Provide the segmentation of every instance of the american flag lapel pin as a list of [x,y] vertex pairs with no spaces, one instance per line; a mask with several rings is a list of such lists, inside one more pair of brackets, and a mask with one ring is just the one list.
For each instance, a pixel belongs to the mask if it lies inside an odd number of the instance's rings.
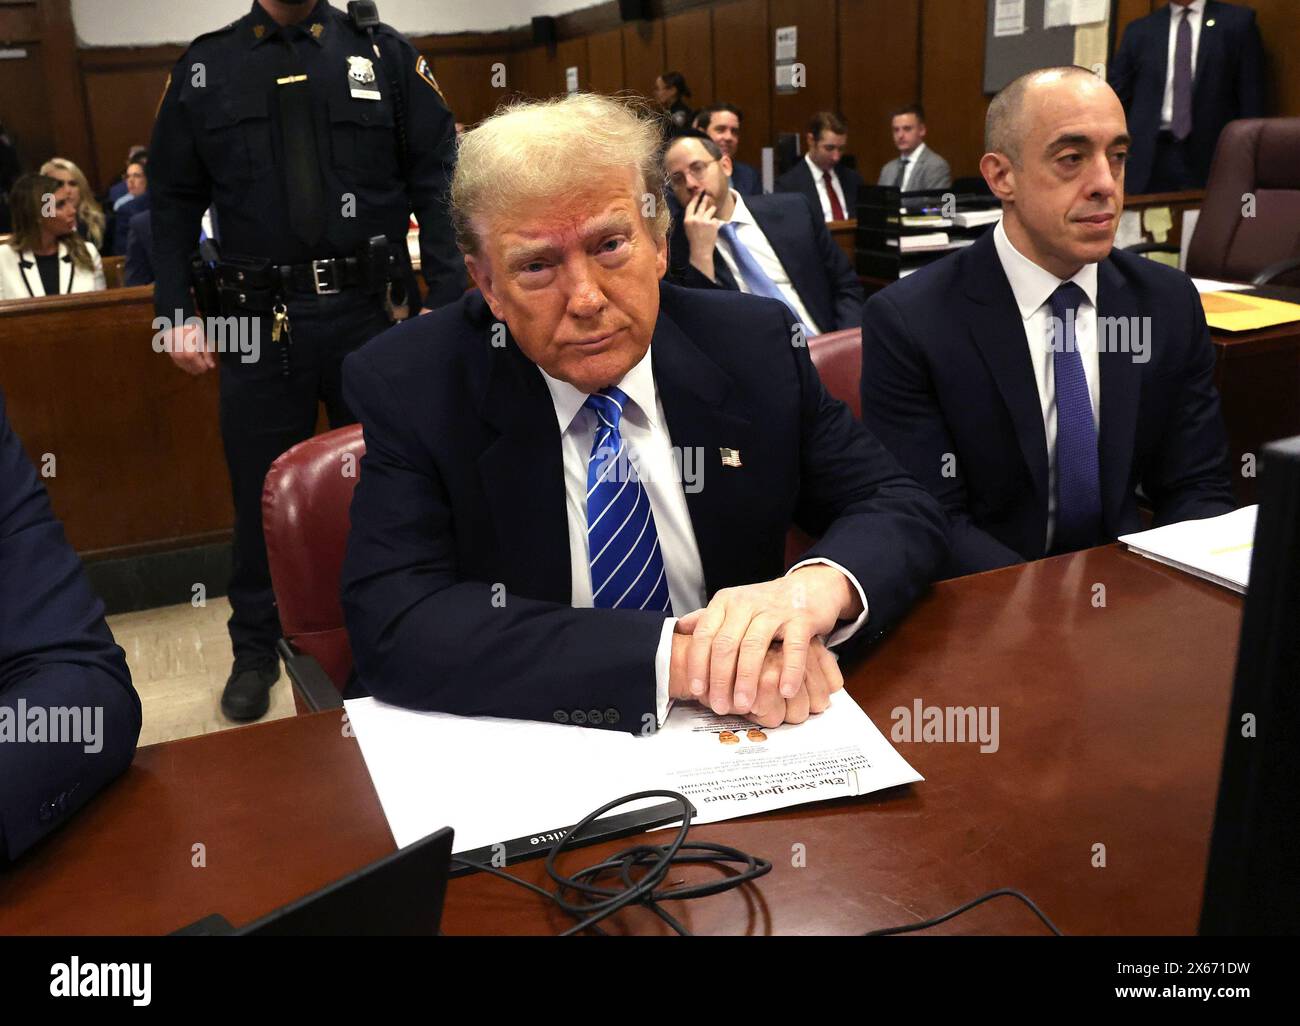
[[731,448],[721,447],[720,449],[721,461],[724,466],[738,468],[742,467],[741,456],[739,450]]

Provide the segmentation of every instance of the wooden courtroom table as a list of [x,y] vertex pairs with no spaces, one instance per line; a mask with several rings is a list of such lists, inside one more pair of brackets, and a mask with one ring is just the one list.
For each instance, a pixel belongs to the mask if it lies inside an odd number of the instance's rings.
[[[1018,887],[1067,933],[1191,933],[1196,929],[1241,617],[1240,596],[1110,546],[940,584],[848,677],[849,691],[887,735],[895,707],[989,705],[999,708],[999,751],[983,755],[975,743],[899,743],[899,751],[927,778],[924,783],[697,828],[691,837],[722,842],[772,860],[774,871],[749,887],[669,908],[693,932],[709,934],[847,934],[935,916],[993,888]],[[355,740],[344,736],[338,711],[276,721],[141,749],[128,772],[63,829],[0,874],[0,934],[169,932],[213,911],[242,924],[392,851],[393,841]],[[537,896],[483,873],[451,881],[443,923],[446,934],[554,934],[572,923]],[[1043,926],[1020,903],[1000,898],[951,921],[935,932],[1041,934]],[[612,932],[664,933],[666,925],[639,907],[605,924]],[[627,839],[573,851],[564,864],[572,870],[633,842]],[[541,860],[512,866],[525,879],[543,883]],[[191,866],[195,844],[204,845],[206,869]],[[1097,583],[1106,585],[1106,607],[1091,604]],[[1094,845],[1105,845],[1106,868],[1094,868]],[[792,866],[793,845],[804,845],[805,868]],[[693,867],[672,876],[695,878],[712,871]]]

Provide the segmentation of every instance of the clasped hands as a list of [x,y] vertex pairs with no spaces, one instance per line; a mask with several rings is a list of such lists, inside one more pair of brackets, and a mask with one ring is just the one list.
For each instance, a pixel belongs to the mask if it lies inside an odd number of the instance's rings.
[[679,619],[673,637],[668,690],[671,698],[706,703],[716,714],[740,714],[765,727],[801,722],[829,707],[830,695],[844,687],[837,661],[822,641],[841,620],[855,620],[863,610],[858,592],[842,572],[828,565],[807,565],[777,580],[719,591],[708,605]]

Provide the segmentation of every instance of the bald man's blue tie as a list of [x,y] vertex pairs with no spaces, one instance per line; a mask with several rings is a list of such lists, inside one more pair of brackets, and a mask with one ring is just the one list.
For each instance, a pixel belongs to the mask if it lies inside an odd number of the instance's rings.
[[1097,431],[1084,367],[1075,339],[1077,312],[1087,296],[1075,282],[1063,282],[1049,298],[1053,317],[1053,340],[1056,419],[1056,487],[1057,495],[1054,543],[1055,551],[1071,551],[1100,543],[1102,522]]
[[[742,276],[751,293],[779,300],[785,304],[797,321],[801,321],[799,315],[786,297],[775,283],[763,270],[749,249],[739,240],[735,225],[729,221],[720,227],[720,233],[729,245]],[[805,326],[804,333],[809,333]]]
[[619,429],[628,398],[619,388],[611,388],[589,396],[584,405],[596,414],[597,430],[588,464],[587,483],[588,549],[594,606],[598,608],[638,609],[668,612],[671,604],[661,549],[648,494],[628,459],[627,446]]

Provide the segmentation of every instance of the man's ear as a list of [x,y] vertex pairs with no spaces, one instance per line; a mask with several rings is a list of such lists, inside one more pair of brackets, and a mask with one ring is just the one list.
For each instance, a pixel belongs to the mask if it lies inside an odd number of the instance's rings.
[[723,154],[720,160],[720,165],[725,175],[729,178],[732,176],[734,167],[733,161],[729,155]]
[[815,147],[815,139],[811,133],[805,133],[804,139],[805,141],[805,153],[811,152]]
[[468,273],[471,279],[481,292],[495,317],[499,320],[503,320],[502,310],[494,290],[494,280],[490,263],[486,258],[476,257],[466,253],[463,258]]
[[658,279],[662,279],[666,273],[668,265],[668,238],[666,234],[656,237],[656,247],[657,251],[656,260],[656,273]]
[[991,152],[985,154],[981,159],[979,166],[981,173],[995,197],[1004,202],[1015,200],[1015,172],[1013,164],[1007,156],[1001,153]]

